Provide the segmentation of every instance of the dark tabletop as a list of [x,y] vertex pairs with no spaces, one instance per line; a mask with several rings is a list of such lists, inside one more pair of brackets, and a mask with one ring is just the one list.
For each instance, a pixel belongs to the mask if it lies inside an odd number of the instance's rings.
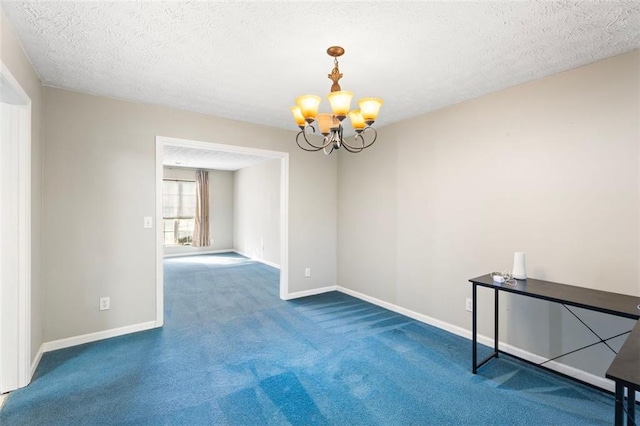
[[640,387],[640,322],[638,322],[628,337],[606,373],[606,377],[612,379],[625,382],[626,386],[631,386],[636,388]]
[[478,285],[491,288],[497,288],[504,291],[536,298],[570,305],[632,319],[640,319],[640,297],[604,291],[528,278],[524,280],[518,280],[516,285],[494,282],[491,276],[489,274],[468,280]]

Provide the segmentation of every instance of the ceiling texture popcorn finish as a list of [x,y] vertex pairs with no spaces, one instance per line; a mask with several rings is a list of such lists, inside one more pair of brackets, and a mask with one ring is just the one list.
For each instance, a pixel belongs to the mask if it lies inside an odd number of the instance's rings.
[[319,77],[326,73],[326,47],[338,44],[350,53],[340,62],[344,86],[357,93],[374,93],[385,100],[385,113],[376,124],[384,125],[635,49],[640,46],[640,2],[634,1],[417,2],[336,2],[329,6],[324,2],[2,2],[3,10],[45,85],[139,102],[163,105],[237,120],[296,130],[289,108],[298,93],[325,93],[328,83]]

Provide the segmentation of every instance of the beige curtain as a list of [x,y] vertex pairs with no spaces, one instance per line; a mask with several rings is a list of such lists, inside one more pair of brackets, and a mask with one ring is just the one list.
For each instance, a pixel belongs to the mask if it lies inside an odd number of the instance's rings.
[[196,201],[195,222],[195,226],[192,244],[195,247],[205,247],[210,246],[209,217],[209,194],[208,171],[202,170],[196,170]]

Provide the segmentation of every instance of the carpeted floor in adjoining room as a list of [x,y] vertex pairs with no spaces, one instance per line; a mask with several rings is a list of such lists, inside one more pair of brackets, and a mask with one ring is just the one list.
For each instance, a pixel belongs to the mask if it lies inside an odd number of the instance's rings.
[[1,425],[83,425],[104,424],[155,425],[313,425],[532,424],[577,425],[613,423],[614,403],[612,396],[505,357],[488,363],[477,375],[470,374],[471,342],[465,339],[337,292],[285,302],[278,298],[279,271],[237,255],[225,254],[165,259],[165,327],[44,354],[31,385],[12,393],[0,413]]

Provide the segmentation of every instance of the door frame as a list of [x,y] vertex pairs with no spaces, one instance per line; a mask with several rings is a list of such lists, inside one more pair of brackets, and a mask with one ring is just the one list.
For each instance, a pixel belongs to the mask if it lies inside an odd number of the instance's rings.
[[[32,103],[30,98],[2,61],[0,61],[0,77],[2,86],[0,99],[14,110],[17,123],[14,134],[16,135],[18,147],[18,159],[17,170],[14,175],[17,187],[17,197],[0,197],[0,212],[8,205],[17,205],[18,234],[17,239],[17,289],[8,287],[12,283],[0,282],[0,312],[8,313],[6,307],[14,307],[14,314],[9,318],[4,318],[0,314],[0,394],[28,385],[31,380],[33,369],[31,365],[31,115]],[[1,332],[12,323],[8,319],[17,319],[16,328],[10,333]],[[0,253],[0,268],[6,267],[2,253]],[[8,323],[3,325],[3,320]]]
[[162,212],[163,176],[163,164],[164,146],[171,146],[191,148],[267,157],[274,159],[280,159],[280,272],[279,295],[282,300],[286,300],[288,296],[288,284],[289,270],[288,266],[289,252],[288,229],[289,221],[288,217],[289,195],[289,153],[241,146],[230,145],[160,136],[156,136],[156,210],[155,214],[156,232],[156,327],[162,327],[164,320],[164,292],[163,251]]

